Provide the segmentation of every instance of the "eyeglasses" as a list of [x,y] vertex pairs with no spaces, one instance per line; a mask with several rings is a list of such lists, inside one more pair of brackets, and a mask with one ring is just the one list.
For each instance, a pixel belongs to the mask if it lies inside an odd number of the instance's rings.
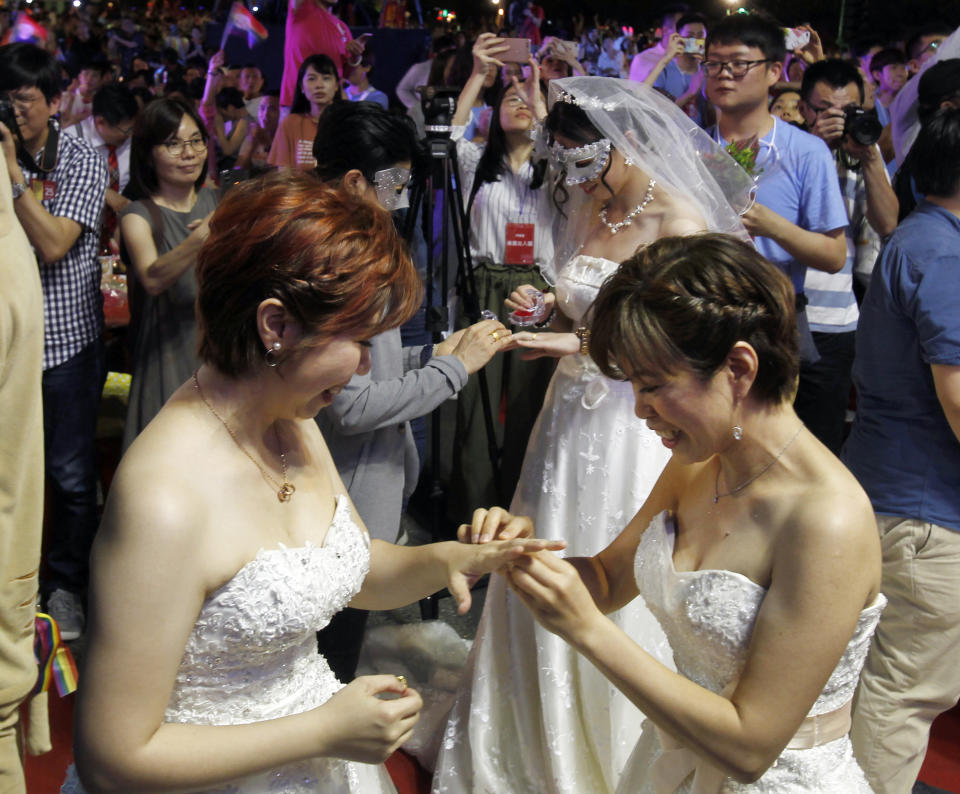
[[751,69],[756,65],[766,63],[773,62],[769,59],[754,60],[714,61],[709,60],[701,62],[700,67],[708,77],[717,77],[721,75],[725,68],[729,70],[731,76],[735,79],[740,79]]
[[43,99],[43,94],[38,90],[31,94],[26,94],[22,93],[16,94],[11,93],[8,98],[13,106],[22,113],[29,111],[35,104]]
[[206,150],[208,144],[201,136],[197,135],[187,140],[176,139],[168,141],[164,141],[162,144],[170,156],[176,158],[182,156],[186,146],[189,146],[194,153],[200,153]]

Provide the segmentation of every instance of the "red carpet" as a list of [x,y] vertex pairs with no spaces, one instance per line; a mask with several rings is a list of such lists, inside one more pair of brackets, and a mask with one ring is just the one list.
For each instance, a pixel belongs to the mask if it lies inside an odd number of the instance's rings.
[[[73,696],[61,699],[54,694],[51,698],[51,728],[54,750],[43,756],[28,759],[27,768],[28,794],[56,794],[72,759],[71,740]],[[942,715],[935,723],[920,779],[931,786],[960,794],[960,706]],[[387,768],[400,794],[429,794],[430,777],[410,756],[398,751],[387,762]]]

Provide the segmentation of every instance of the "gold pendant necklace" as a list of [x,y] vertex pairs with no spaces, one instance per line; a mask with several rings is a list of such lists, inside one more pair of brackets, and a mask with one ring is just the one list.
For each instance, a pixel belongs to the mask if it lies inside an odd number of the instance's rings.
[[210,412],[224,427],[236,445],[260,471],[264,479],[276,490],[279,502],[289,502],[296,489],[295,486],[287,480],[287,469],[284,452],[281,445],[278,432],[275,425],[274,430],[279,450],[283,479],[283,483],[278,483],[267,471],[261,463],[254,458],[241,443],[229,425],[214,409],[205,397],[199,384],[198,371],[194,371],[193,376],[194,386],[202,402]]

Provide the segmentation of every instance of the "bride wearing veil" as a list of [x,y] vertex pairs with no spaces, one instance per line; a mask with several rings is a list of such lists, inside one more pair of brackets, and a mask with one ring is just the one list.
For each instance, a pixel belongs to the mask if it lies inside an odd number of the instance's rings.
[[[582,321],[602,282],[636,249],[662,237],[716,230],[749,239],[738,217],[751,204],[753,181],[716,143],[670,101],[646,86],[612,78],[576,77],[550,82],[551,105],[541,145],[548,146],[556,171],[555,198],[568,223],[555,263],[542,271],[554,289],[546,297],[556,310],[551,330],[513,334],[525,357],[555,356],[560,360],[529,442],[511,513],[531,516],[539,536],[566,538],[570,555],[593,555],[607,546],[645,501],[670,454],[659,438],[634,416],[631,385],[604,377],[589,356],[589,334]],[[638,739],[643,715],[597,671],[559,638],[539,626],[499,577],[492,577],[475,643],[442,738],[433,786],[434,794],[464,794],[478,792],[603,794],[615,790],[619,774]],[[660,626],[640,598],[611,616],[623,630],[664,663],[671,664],[670,650]],[[510,308],[528,303],[523,286],[511,295]],[[470,541],[489,541],[477,526]]]

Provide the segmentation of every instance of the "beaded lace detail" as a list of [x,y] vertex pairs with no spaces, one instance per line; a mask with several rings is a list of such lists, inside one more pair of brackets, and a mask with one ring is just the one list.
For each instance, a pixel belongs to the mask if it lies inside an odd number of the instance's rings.
[[[676,571],[673,563],[674,533],[672,516],[665,512],[655,517],[643,536],[635,557],[635,577],[641,594],[663,626],[670,641],[678,671],[696,683],[717,693],[741,673],[757,615],[767,590],[739,573],[723,570]],[[852,755],[848,736],[834,741],[806,750],[785,750],[771,768],[754,784],[741,784],[727,778],[721,792],[837,792],[852,793],[871,791]],[[824,714],[840,707],[853,696],[869,645],[886,600],[881,594],[872,605],[862,611],[856,629],[836,667],[809,714]],[[647,732],[627,766],[619,793],[653,792],[653,788],[645,773],[660,750],[656,731]],[[689,781],[677,791],[689,791]]]
[[[340,497],[323,545],[264,549],[204,601],[185,649],[165,716],[167,722],[212,725],[244,724],[303,712],[320,706],[342,687],[317,649],[316,634],[359,590],[370,568],[369,539],[353,520],[348,499]],[[220,794],[248,794],[318,792],[342,794],[365,794],[395,791],[383,768],[318,757],[248,777],[208,790]],[[63,790],[71,794],[83,791],[72,769]]]

